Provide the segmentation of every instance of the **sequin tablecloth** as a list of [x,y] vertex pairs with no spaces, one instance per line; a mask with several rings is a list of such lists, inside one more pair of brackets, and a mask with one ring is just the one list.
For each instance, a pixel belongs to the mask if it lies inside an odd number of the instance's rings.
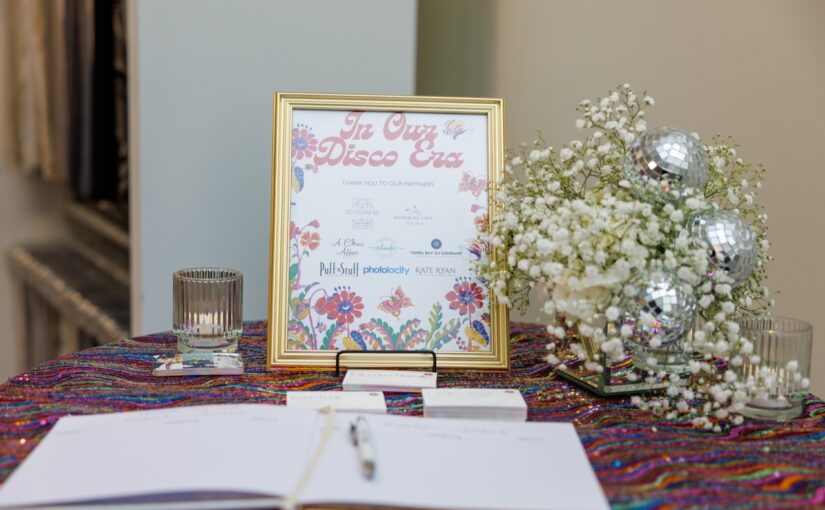
[[[686,422],[666,422],[630,406],[626,399],[601,399],[554,377],[543,359],[548,338],[540,326],[515,324],[512,329],[512,371],[508,373],[440,373],[439,386],[520,388],[529,404],[529,420],[574,422],[595,471],[614,508],[776,508],[825,507],[825,403],[816,397],[807,398],[804,416],[790,423],[748,421],[723,433],[697,431]],[[247,364],[245,376],[156,378],[151,375],[152,355],[175,350],[174,336],[161,334],[131,339],[61,357],[14,377],[0,387],[0,479],[5,479],[61,416],[213,403],[257,403],[285,404],[285,390],[340,390],[340,380],[333,373],[290,369],[269,372],[265,371],[266,323],[249,323],[239,346]],[[387,395],[390,413],[420,415],[423,407],[420,396],[409,394]],[[249,447],[252,438],[236,438]],[[520,469],[517,465],[501,469]]]

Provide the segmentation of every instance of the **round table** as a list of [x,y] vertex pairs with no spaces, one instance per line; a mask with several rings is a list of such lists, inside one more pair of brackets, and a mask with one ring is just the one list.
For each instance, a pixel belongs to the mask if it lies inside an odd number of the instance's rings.
[[[549,338],[541,325],[512,324],[512,370],[508,373],[472,372],[440,372],[439,387],[487,387],[520,389],[529,404],[529,421],[573,421],[605,493],[614,508],[745,507],[825,507],[825,402],[809,395],[802,418],[786,423],[749,420],[720,434],[693,429],[689,421],[666,421],[632,407],[627,398],[601,399],[554,376],[544,359]],[[152,377],[152,355],[175,352],[175,338],[167,333],[129,339],[71,354],[48,362],[8,380],[0,389],[0,481],[7,477],[61,416],[216,403],[253,403],[284,404],[286,390],[340,390],[341,379],[332,372],[297,369],[265,370],[266,322],[247,323],[240,346],[247,372],[241,376]],[[421,415],[422,401],[417,394],[387,394],[389,413]],[[246,445],[252,438],[236,438]],[[517,465],[501,469],[520,469]]]

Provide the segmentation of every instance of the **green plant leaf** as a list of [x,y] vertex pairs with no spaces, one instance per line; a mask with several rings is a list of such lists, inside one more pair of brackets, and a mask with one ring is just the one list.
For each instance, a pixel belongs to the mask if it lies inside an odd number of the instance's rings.
[[441,304],[436,301],[429,315],[429,324],[430,328],[425,339],[425,349],[429,350],[433,349],[435,333],[441,325],[443,317]]
[[320,349],[325,350],[330,350],[331,341],[339,327],[337,324],[329,328],[323,339],[321,344]]
[[440,350],[451,338],[451,336],[457,333],[461,323],[459,319],[451,319],[435,336],[435,340],[431,349],[432,350]]
[[319,282],[314,282],[310,284],[303,288],[302,292],[299,294],[298,299],[302,302],[306,301],[305,300],[306,296],[312,288],[319,284],[317,283]]
[[420,339],[424,332],[419,327],[420,323],[420,319],[412,319],[404,323],[400,328],[396,338],[396,344],[393,348],[400,349],[407,349],[410,342],[416,339]]
[[398,335],[388,323],[378,318],[374,318],[362,326],[362,334],[366,334],[372,338],[384,349],[394,349],[396,344]]

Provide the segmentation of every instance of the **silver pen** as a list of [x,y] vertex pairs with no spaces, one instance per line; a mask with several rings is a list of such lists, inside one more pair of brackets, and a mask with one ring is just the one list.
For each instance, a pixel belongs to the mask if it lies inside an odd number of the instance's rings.
[[375,452],[372,444],[372,440],[367,421],[363,416],[359,416],[351,425],[350,430],[351,439],[358,453],[364,477],[371,480],[374,476],[376,468]]

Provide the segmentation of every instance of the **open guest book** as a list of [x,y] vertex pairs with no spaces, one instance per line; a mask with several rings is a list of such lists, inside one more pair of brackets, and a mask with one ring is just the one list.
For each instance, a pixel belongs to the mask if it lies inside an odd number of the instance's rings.
[[[204,406],[62,418],[0,489],[0,507],[86,503],[111,508],[118,504],[135,508],[153,505],[164,508],[194,507],[225,508],[293,507],[297,505],[369,505],[413,508],[478,509],[607,509],[608,505],[572,425],[556,423],[517,423],[432,419],[377,415],[367,416],[250,404]],[[376,467],[371,480],[362,473],[360,456],[350,437],[350,423],[366,418]]]

